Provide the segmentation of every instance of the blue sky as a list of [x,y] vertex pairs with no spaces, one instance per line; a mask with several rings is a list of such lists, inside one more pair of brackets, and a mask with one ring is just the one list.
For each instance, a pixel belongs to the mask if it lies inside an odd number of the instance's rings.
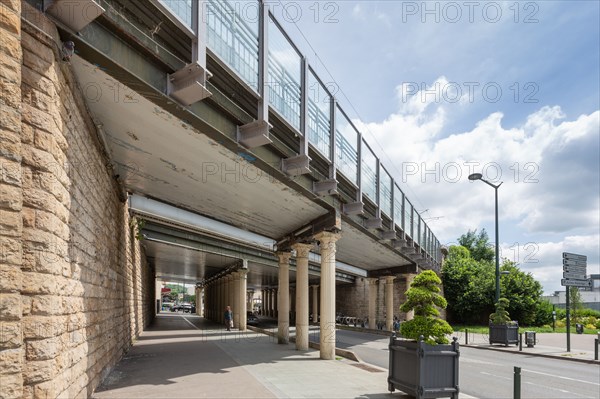
[[518,262],[521,268],[534,274],[548,293],[560,289],[562,270],[560,255],[564,251],[588,255],[588,273],[599,273],[600,209],[600,81],[600,1],[489,1],[485,2],[341,1],[272,1],[271,10],[325,81],[341,87],[336,96],[417,208],[429,210],[423,214],[442,243],[451,244],[466,230],[486,228],[494,240],[494,190],[481,182],[467,182],[466,175],[479,171],[497,183],[504,182],[499,191],[501,255]]

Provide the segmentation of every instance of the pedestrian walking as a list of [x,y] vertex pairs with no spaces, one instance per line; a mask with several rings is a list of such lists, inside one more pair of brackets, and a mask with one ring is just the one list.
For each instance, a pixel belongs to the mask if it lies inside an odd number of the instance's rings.
[[227,330],[227,331],[231,331],[231,329],[233,326],[233,318],[231,308],[230,306],[227,306],[224,313],[224,319]]

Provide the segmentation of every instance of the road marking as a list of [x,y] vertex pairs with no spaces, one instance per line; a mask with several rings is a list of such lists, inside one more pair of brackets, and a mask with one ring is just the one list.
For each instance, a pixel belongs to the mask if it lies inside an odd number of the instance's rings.
[[589,384],[597,386],[600,386],[600,384],[583,380],[560,376],[552,374],[524,369],[522,370],[525,371],[532,373],[544,375],[563,379],[573,381]]
[[551,386],[537,384],[530,382],[525,382],[525,384],[540,387],[551,390],[557,391],[565,394],[574,395],[582,398],[591,399],[595,399],[592,397],[586,396],[573,392],[557,388],[549,387]]
[[201,329],[196,326],[185,317],[186,316],[181,316],[183,319],[184,320],[194,328],[198,330],[199,330]]
[[507,380],[512,381],[512,378],[509,378],[493,374],[492,374],[485,372],[479,372],[482,374],[494,377],[495,378],[499,378]]

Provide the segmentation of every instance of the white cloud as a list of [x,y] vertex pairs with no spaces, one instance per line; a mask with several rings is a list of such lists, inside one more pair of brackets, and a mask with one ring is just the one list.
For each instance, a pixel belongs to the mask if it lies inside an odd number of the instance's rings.
[[[560,107],[543,106],[529,116],[522,125],[510,128],[502,127],[503,113],[495,112],[476,123],[472,130],[441,137],[444,127],[449,123],[450,109],[432,96],[407,95],[408,86],[402,85],[397,88],[399,110],[382,122],[365,124],[353,121],[372,144],[374,140],[368,136],[374,136],[378,144],[372,146],[417,209],[430,208],[429,216],[444,217],[431,222],[432,229],[442,243],[450,243],[469,229],[480,228],[487,223],[493,222],[494,190],[481,182],[469,182],[466,177],[471,173],[480,172],[495,184],[503,182],[499,190],[501,241],[522,241],[522,237],[529,237],[533,241],[549,241],[541,248],[550,252],[553,247],[549,239],[555,241],[554,247],[566,250],[576,242],[576,237],[584,237],[588,250],[598,253],[598,235],[600,227],[599,135],[600,127],[600,111],[567,121]],[[545,279],[545,286],[556,279],[556,271],[540,260],[536,273]],[[439,77],[429,88],[448,83],[446,77]],[[545,262],[550,262],[550,258],[544,257]]]

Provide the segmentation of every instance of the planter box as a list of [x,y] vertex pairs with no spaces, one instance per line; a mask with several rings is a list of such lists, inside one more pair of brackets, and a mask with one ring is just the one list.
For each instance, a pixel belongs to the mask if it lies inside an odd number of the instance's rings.
[[419,342],[410,340],[398,339],[394,334],[390,337],[389,352],[389,364],[388,389],[391,393],[396,389],[420,399],[425,398],[433,398],[450,397],[454,399],[458,399],[459,388],[458,384],[459,378],[459,346],[457,338],[453,338],[453,343],[445,345],[430,345],[421,340]]
[[503,344],[507,346],[510,344],[514,344],[518,345],[519,340],[518,327],[518,323],[515,322],[515,325],[497,325],[489,324],[489,343],[492,344],[496,343]]

